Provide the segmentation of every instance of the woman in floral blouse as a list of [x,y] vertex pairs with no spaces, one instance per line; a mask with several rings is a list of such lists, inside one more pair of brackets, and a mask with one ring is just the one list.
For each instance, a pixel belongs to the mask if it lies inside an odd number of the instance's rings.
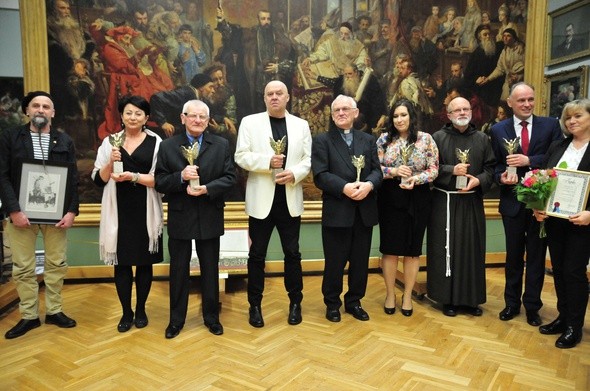
[[438,176],[438,149],[430,134],[417,130],[417,115],[413,104],[405,98],[396,102],[391,109],[389,118],[393,121],[377,141],[378,153],[384,180],[378,196],[379,212],[381,263],[387,294],[384,306],[385,314],[394,314],[396,306],[395,286],[397,267],[399,257],[404,257],[404,290],[401,309],[402,315],[411,316],[413,312],[412,293],[419,267],[419,256],[421,255],[423,239],[431,208],[431,193],[429,184]]

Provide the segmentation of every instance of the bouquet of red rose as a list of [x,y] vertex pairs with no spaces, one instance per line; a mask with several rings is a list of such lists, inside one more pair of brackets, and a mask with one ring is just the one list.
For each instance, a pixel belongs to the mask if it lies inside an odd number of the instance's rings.
[[[545,210],[548,201],[557,184],[557,172],[553,169],[535,169],[526,173],[524,177],[516,184],[515,189],[518,201],[523,202],[528,209]],[[546,236],[544,222],[541,222],[539,235],[541,239]]]

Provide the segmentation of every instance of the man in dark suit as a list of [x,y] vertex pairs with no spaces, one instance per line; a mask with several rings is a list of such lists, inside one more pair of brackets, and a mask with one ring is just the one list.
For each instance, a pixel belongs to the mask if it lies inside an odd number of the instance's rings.
[[[539,238],[539,224],[534,218],[531,210],[525,209],[525,205],[517,200],[513,187],[530,169],[539,168],[551,142],[562,137],[558,121],[553,118],[533,116],[535,94],[533,88],[525,83],[517,83],[511,89],[507,102],[514,112],[514,116],[498,123],[491,128],[492,146],[498,163],[495,170],[495,179],[500,185],[500,196],[499,211],[502,216],[506,240],[506,257],[505,274],[506,282],[504,296],[506,306],[499,314],[500,319],[506,321],[520,313],[521,300],[525,307],[528,323],[534,327],[543,324],[538,312],[542,306],[541,293],[544,279],[545,261],[547,244],[545,239]],[[515,152],[509,155],[504,142],[512,140],[520,136],[520,148]],[[525,263],[524,256],[526,250],[526,265],[524,295],[522,287],[523,273]],[[506,166],[516,167],[516,174],[510,174]]]
[[369,320],[369,316],[361,306],[360,300],[365,296],[368,273],[368,260],[371,244],[373,226],[378,223],[376,192],[383,178],[377,154],[375,139],[370,135],[352,128],[355,119],[359,113],[353,98],[340,94],[332,103],[332,118],[336,127],[316,137],[312,145],[312,169],[316,186],[323,191],[322,222],[322,237],[325,262],[322,291],[327,308],[326,317],[329,321],[339,322],[341,318],[339,309],[342,304],[340,297],[343,289],[343,272],[347,261],[349,262],[348,275],[349,290],[344,296],[345,311],[362,321]]
[[569,23],[565,29],[565,38],[555,49],[553,58],[560,57],[571,55],[580,52],[586,48],[582,38],[576,36],[573,23]]
[[[192,100],[185,103],[180,117],[186,131],[162,142],[158,153],[155,174],[155,189],[168,196],[168,244],[170,256],[170,322],[165,332],[165,337],[169,339],[177,336],[184,325],[188,304],[190,264],[193,239],[196,244],[196,249],[200,264],[202,293],[202,309],[204,321],[210,332],[216,335],[223,335],[223,328],[219,320],[219,293],[218,268],[220,244],[220,237],[224,232],[224,195],[235,185],[235,174],[228,141],[220,137],[205,131],[209,121],[209,107],[201,100]],[[188,162],[181,149],[189,147],[197,143],[199,152],[195,162]],[[199,178],[200,184],[190,182]]]

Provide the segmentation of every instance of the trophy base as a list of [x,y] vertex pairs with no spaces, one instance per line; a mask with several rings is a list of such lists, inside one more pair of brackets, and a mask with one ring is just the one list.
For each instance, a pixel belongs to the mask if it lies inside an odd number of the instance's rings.
[[124,172],[123,163],[122,161],[115,161],[113,164],[113,173],[116,174],[120,174]]
[[196,190],[196,188],[200,186],[200,179],[191,179],[189,182],[191,189]]
[[410,182],[408,177],[402,177],[401,180],[401,185],[408,185],[409,183]]
[[512,175],[516,175],[517,173],[517,167],[507,167],[506,169],[507,175],[511,176]]
[[467,187],[468,179],[466,176],[458,176],[456,179],[456,188],[458,189],[462,189],[466,187]]
[[276,169],[272,169],[272,175],[273,181],[277,182],[276,181],[276,175],[284,171],[284,169],[280,168]]

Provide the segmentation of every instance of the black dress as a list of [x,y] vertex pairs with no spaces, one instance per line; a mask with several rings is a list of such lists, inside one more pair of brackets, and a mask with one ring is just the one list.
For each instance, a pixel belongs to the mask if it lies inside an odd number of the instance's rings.
[[399,178],[384,180],[380,189],[378,198],[379,212],[380,242],[380,252],[389,255],[416,257],[421,256],[424,235],[430,214],[432,194],[428,184],[417,185],[411,190],[401,189]]
[[[158,252],[154,253],[149,253],[149,241],[146,218],[147,204],[147,188],[142,185],[134,185],[130,182],[118,182],[116,188],[118,219],[117,258],[119,265],[127,265],[142,266],[162,262],[163,258],[162,245],[162,236],[159,237]],[[136,172],[144,174],[150,173],[156,141],[156,137],[146,136],[143,141],[130,156],[125,149],[121,148],[121,158],[125,171]],[[99,175],[95,175],[95,183],[100,186],[106,185]]]

